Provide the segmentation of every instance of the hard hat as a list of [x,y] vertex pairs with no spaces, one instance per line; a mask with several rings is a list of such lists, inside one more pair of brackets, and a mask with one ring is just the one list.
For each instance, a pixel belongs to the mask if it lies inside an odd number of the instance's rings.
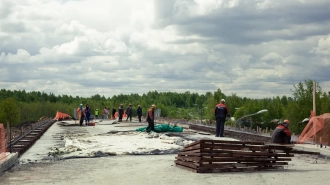
[[225,99],[221,99],[221,102],[225,103],[226,102]]
[[290,124],[289,120],[285,119],[287,120],[284,120],[284,123]]
[[83,106],[83,104],[80,104],[80,106]]

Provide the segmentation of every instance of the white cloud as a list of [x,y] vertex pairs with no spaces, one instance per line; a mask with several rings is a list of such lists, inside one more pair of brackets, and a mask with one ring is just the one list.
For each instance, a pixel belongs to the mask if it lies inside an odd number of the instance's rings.
[[25,63],[29,61],[29,58],[32,56],[26,50],[22,49],[18,49],[17,52],[18,53],[8,53],[7,56],[4,52],[1,54],[0,63],[5,63],[16,64]]
[[312,53],[323,55],[330,55],[330,35],[325,38],[321,38],[318,42],[318,43],[317,47],[315,47],[311,50],[311,54]]
[[90,96],[97,93],[107,96],[123,93],[145,93],[150,90],[165,91],[187,91],[203,93],[221,88],[226,94],[235,93],[241,96],[260,97],[291,95],[292,85],[307,79],[317,80],[325,91],[329,91],[329,79],[327,74],[330,69],[330,33],[329,29],[330,23],[329,3],[325,0],[305,1],[288,1],[252,0],[243,1],[231,0],[145,0],[135,1],[99,0],[65,1],[61,0],[47,1],[28,0],[24,1],[11,1],[5,0],[0,2],[0,56],[1,88],[31,90],[83,96]]
[[256,0],[256,2],[255,6],[257,10],[264,10],[269,9],[273,7],[274,7],[274,1],[270,0]]
[[270,53],[269,53],[261,58],[261,61],[263,61],[267,63],[268,64],[277,65],[281,65],[282,62],[283,64],[283,57],[276,53],[272,52]]

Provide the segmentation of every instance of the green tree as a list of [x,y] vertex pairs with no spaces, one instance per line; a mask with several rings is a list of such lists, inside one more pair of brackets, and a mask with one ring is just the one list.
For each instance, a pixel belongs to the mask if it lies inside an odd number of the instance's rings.
[[[298,125],[304,118],[308,118],[310,115],[310,111],[313,110],[313,81],[311,80],[305,80],[304,83],[301,82],[296,85],[294,85],[293,96],[294,101],[289,101],[288,106],[286,118],[284,118],[284,119],[288,118],[290,121],[290,125],[292,132],[296,133],[300,132],[298,130]],[[322,90],[318,83],[316,85],[316,104],[319,105],[321,104],[321,100],[320,95],[322,94]],[[319,115],[321,110],[317,108],[317,110],[316,114]]]
[[0,120],[7,123],[8,121],[10,125],[13,126],[17,125],[19,123],[20,117],[18,106],[18,103],[12,98],[8,98],[1,102],[0,107]]
[[326,95],[328,94],[324,92],[321,97],[321,102],[320,100],[321,105],[319,106],[320,112],[320,114],[329,113],[330,113],[330,99],[329,95]]

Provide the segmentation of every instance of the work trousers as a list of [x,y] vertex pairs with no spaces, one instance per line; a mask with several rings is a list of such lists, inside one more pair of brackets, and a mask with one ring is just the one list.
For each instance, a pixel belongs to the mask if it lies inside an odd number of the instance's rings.
[[143,115],[138,115],[138,119],[141,124],[141,116]]
[[148,127],[146,129],[147,132],[150,132],[151,130],[154,131],[154,120],[149,120],[148,123]]
[[90,121],[90,115],[87,114],[86,117],[86,126]]
[[224,131],[225,117],[217,117],[216,120],[216,134],[215,136],[217,137],[221,136],[219,137],[224,137]]
[[119,118],[118,121],[121,122],[122,120],[123,115],[121,114],[119,114]]
[[127,115],[127,117],[126,122],[129,118],[130,122],[132,119],[132,115]]
[[80,120],[80,126],[84,125],[83,124],[84,119],[85,121],[85,117],[83,115],[81,116],[79,122]]

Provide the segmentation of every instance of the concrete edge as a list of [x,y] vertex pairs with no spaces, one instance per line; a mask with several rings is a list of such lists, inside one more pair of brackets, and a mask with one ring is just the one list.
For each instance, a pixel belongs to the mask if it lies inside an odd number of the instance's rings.
[[320,157],[321,157],[325,158],[330,159],[330,151],[328,151],[320,149],[315,149],[302,146],[297,146],[297,145],[293,147],[295,150],[305,151],[312,152],[320,152]]
[[4,157],[0,159],[0,176],[9,169],[16,163],[18,162],[18,153],[6,153]]

